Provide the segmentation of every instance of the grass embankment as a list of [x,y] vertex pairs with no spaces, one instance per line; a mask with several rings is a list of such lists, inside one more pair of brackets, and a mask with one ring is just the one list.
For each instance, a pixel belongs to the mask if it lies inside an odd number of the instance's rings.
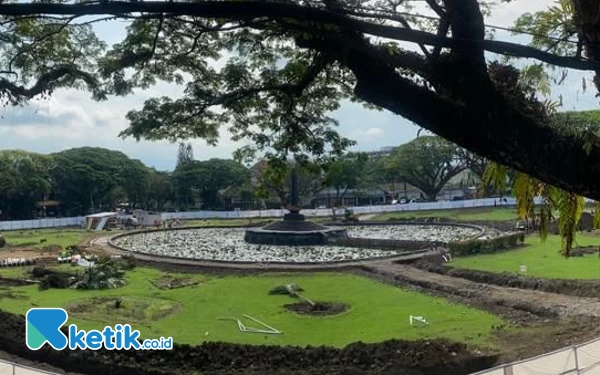
[[395,218],[415,218],[438,217],[448,218],[457,220],[468,221],[500,221],[515,220],[517,219],[516,210],[513,208],[467,208],[463,209],[433,210],[408,211],[383,213],[372,218],[371,220],[378,220],[382,221],[391,220]]
[[[193,279],[198,284],[177,289],[160,289],[152,282],[168,275],[155,269],[139,268],[127,273],[128,285],[122,288],[99,291],[86,291],[67,289],[39,291],[37,286],[12,287],[0,296],[2,309],[23,315],[30,307],[65,307],[70,314],[69,321],[85,329],[100,329],[109,324],[130,323],[147,338],[172,336],[177,343],[197,344],[203,341],[223,341],[256,344],[324,345],[341,346],[357,341],[374,342],[395,338],[402,339],[445,338],[482,345],[487,343],[494,326],[505,324],[500,318],[484,312],[438,298],[404,290],[355,275],[330,273],[308,274],[264,274],[256,276],[218,277],[203,275],[169,275],[169,277]],[[284,295],[267,295],[272,287],[294,281],[305,290],[304,295],[315,301],[343,302],[350,308],[339,315],[320,317],[301,315],[288,311],[283,305],[298,302],[294,298]],[[239,332],[235,321],[217,321],[218,317],[235,316],[243,320],[245,325],[257,327],[256,323],[244,320],[241,314],[248,314],[284,332],[281,336]],[[431,325],[409,326],[410,314],[424,316]],[[23,275],[24,269],[0,269],[0,275]],[[122,306],[118,309],[113,306],[117,297],[122,299]]]
[[[6,231],[2,233],[6,240],[9,247],[20,246],[36,247],[40,248],[51,245],[59,245],[65,247],[78,244],[86,239],[97,235],[97,233],[91,232],[87,232],[82,229],[58,229],[54,228],[52,229],[22,230],[12,231]],[[42,242],[43,238],[47,241]]]
[[[526,240],[526,247],[519,249],[494,254],[478,255],[455,259],[450,265],[454,267],[481,270],[499,273],[504,272],[511,272],[518,273],[521,265],[527,266],[527,275],[536,277],[568,279],[600,279],[600,259],[597,254],[590,254],[578,257],[565,258],[559,254],[561,247],[561,238],[557,235],[550,235],[544,243],[538,235],[531,235]],[[600,239],[597,235],[579,232],[576,238],[577,245],[582,246],[598,245]]]

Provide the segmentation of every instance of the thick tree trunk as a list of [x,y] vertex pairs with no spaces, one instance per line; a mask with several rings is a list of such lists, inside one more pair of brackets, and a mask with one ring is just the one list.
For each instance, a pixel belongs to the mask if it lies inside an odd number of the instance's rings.
[[[584,42],[585,51],[588,59],[594,61],[600,61],[600,2],[597,0],[572,0],[576,13],[575,22],[579,30],[580,37]],[[597,90],[600,91],[600,70],[597,70],[594,82]]]

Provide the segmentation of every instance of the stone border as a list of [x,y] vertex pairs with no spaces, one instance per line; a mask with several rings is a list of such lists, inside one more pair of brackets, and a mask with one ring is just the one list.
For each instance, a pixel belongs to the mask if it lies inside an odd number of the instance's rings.
[[[349,238],[336,240],[335,244],[350,247],[356,247],[387,250],[397,250],[402,249],[409,250],[421,250],[428,247],[441,246],[446,246],[449,242],[437,241],[401,240],[391,239],[381,239],[367,238],[347,237]],[[453,241],[450,243],[459,243],[472,241],[476,240],[487,231],[484,227],[472,224],[450,223],[411,222],[393,221],[382,222],[372,221],[364,221],[355,223],[342,223],[341,225],[346,227],[359,226],[395,226],[400,225],[407,226],[411,225],[428,226],[434,226],[459,227],[475,229],[479,232],[474,235],[458,241]]]

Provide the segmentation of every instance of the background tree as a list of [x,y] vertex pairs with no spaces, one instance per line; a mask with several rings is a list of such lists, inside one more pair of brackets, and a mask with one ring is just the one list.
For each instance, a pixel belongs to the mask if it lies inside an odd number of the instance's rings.
[[271,194],[277,195],[282,207],[287,207],[290,199],[290,185],[292,169],[296,167],[297,173],[297,178],[298,194],[300,198],[310,197],[315,193],[322,188],[322,168],[314,163],[305,163],[289,162],[285,167],[275,166],[271,163],[267,163],[265,167],[261,172],[259,180],[259,197],[266,198]]
[[191,144],[192,143],[187,143],[181,142],[179,145],[178,150],[176,166],[176,168],[184,165],[187,163],[194,161],[193,148]]
[[146,206],[158,211],[162,211],[167,203],[175,201],[175,192],[173,184],[173,180],[171,174],[167,172],[151,170],[148,189],[148,193],[146,196],[147,201]]
[[441,138],[436,136],[421,136],[412,141],[400,146],[393,157],[393,163],[397,171],[402,180],[416,187],[421,190],[429,201],[435,201],[438,194],[450,179],[466,169],[467,167],[465,160],[458,157],[458,149],[456,145]]
[[17,219],[26,219],[33,218],[38,209],[37,202],[43,200],[45,196],[51,192],[52,185],[51,176],[51,172],[53,165],[53,158],[50,156],[27,152],[19,150],[7,150],[5,151],[0,151],[0,178],[2,181],[0,184],[0,208],[5,216]]
[[330,163],[325,167],[324,186],[332,188],[335,192],[334,201],[334,206],[339,206],[343,205],[343,199],[349,190],[358,188],[366,181],[364,173],[364,167],[367,163],[368,157],[365,153],[352,153]]
[[189,204],[194,201],[196,194],[202,201],[202,208],[209,209],[222,208],[222,203],[219,197],[219,192],[224,189],[232,186],[239,187],[248,185],[250,181],[250,172],[242,165],[232,160],[216,159],[212,159],[204,161],[195,161],[189,162],[178,168],[174,171],[173,176],[176,190],[180,193],[180,199]]
[[152,175],[150,170],[139,160],[134,159],[132,160],[128,160],[123,164],[123,168],[121,172],[122,176],[121,187],[124,190],[128,204],[131,208],[135,208],[140,204],[144,204],[149,193],[150,186]]
[[[139,163],[135,164],[122,152],[93,147],[83,147],[70,149],[53,154],[54,162],[52,173],[54,184],[54,190],[58,198],[63,204],[65,209],[79,214],[88,212],[93,209],[111,209],[129,194],[122,186],[129,179],[129,185],[133,189],[138,182],[129,178],[126,173],[136,166],[140,167]],[[120,191],[113,192],[118,187]],[[132,189],[130,193],[134,194]]]

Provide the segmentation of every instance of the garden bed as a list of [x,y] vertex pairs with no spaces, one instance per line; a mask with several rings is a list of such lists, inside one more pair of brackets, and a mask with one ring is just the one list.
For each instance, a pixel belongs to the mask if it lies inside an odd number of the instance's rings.
[[299,302],[297,303],[284,305],[285,308],[296,313],[304,315],[320,316],[335,315],[345,312],[349,308],[346,304],[335,302],[316,302],[315,305],[312,305],[307,302]]

